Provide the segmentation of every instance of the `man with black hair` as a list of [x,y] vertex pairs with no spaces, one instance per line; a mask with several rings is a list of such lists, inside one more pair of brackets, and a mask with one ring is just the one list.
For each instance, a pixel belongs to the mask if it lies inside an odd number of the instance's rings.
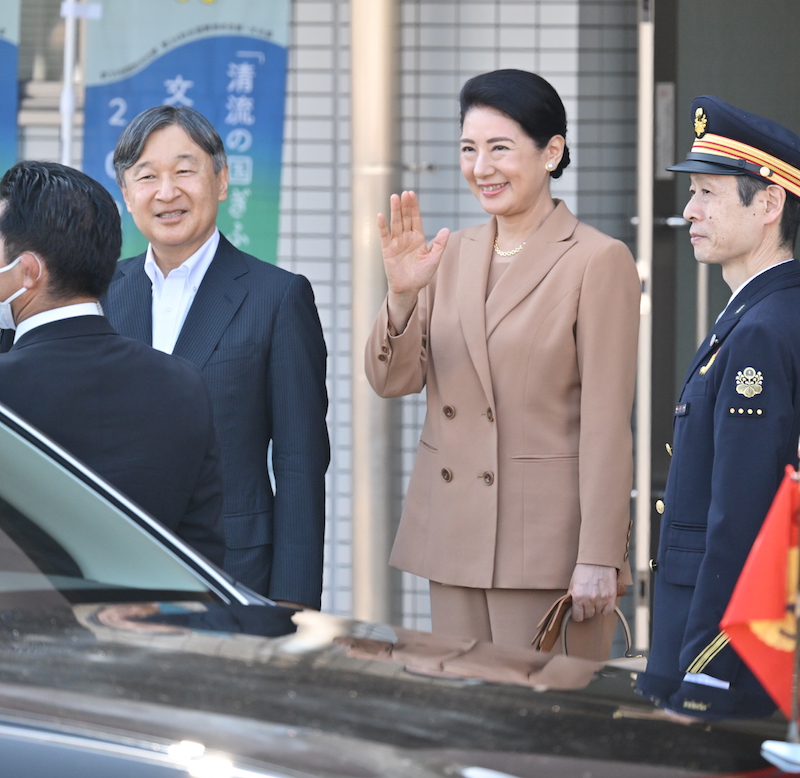
[[116,269],[121,246],[121,220],[112,196],[98,183],[79,171],[58,164],[31,161],[17,163],[0,179],[0,328],[10,349],[0,355],[0,401],[57,442],[212,561],[221,566],[225,556],[221,522],[222,492],[220,457],[208,396],[200,372],[190,362],[164,354],[116,333],[104,316],[98,300],[106,291]]
[[707,718],[767,716],[775,707],[761,685],[735,652],[719,626],[737,580],[788,464],[796,465],[800,427],[800,263],[792,257],[800,219],[800,137],[773,121],[738,109],[713,96],[701,96],[691,104],[695,140],[687,160],[669,169],[690,173],[689,201],[683,212],[697,261],[718,265],[733,294],[691,362],[675,411],[671,466],[664,498],[655,504],[662,517],[658,555],[651,563],[655,581],[652,648],[646,672],[638,677],[637,691],[657,703],[680,713]]
[[[114,167],[127,209],[149,244],[145,254],[122,260],[103,303],[110,321],[119,332],[194,362],[206,380],[222,451],[225,494],[223,517],[226,541],[225,570],[253,590],[288,605],[321,607],[325,514],[325,475],[330,455],[327,427],[326,345],[309,280],[240,251],[217,230],[218,205],[227,198],[229,174],[223,141],[208,120],[190,107],[158,105],[139,114],[123,130],[114,153]],[[267,467],[271,455],[274,488]]]

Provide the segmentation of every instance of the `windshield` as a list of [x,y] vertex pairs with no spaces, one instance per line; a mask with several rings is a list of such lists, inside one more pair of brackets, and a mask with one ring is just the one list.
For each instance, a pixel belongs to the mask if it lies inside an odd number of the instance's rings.
[[204,580],[159,539],[79,477],[21,434],[5,425],[0,417],[0,607],[27,601],[49,602],[56,592],[71,602],[186,597],[197,599],[212,598],[211,590]]

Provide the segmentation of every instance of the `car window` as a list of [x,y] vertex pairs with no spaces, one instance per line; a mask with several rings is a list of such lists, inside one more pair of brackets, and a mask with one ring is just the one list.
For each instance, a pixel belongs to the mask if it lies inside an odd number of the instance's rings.
[[195,597],[210,594],[209,586],[189,565],[124,511],[96,491],[94,487],[16,430],[0,423],[0,601],[7,603],[14,594],[58,591],[70,601],[91,601],[183,593]]

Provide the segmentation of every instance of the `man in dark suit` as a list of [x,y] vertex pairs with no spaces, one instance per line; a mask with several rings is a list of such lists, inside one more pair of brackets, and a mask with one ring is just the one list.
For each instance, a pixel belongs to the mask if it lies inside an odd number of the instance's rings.
[[0,183],[0,324],[7,338],[14,337],[10,350],[0,355],[0,401],[36,426],[215,563],[223,564],[221,464],[209,399],[199,371],[187,361],[173,358],[115,332],[103,315],[97,299],[104,294],[115,271],[122,241],[119,215],[113,199],[101,185],[77,170],[53,163],[22,162],[9,169]]
[[[309,281],[237,250],[216,228],[217,205],[227,197],[228,173],[225,151],[219,135],[203,116],[187,107],[158,106],[141,113],[124,130],[115,149],[114,164],[126,205],[150,245],[146,254],[122,261],[103,304],[110,321],[121,333],[190,360],[204,373],[222,449],[225,490],[224,520],[227,549],[224,569],[250,587],[278,601],[318,608],[321,600],[324,521],[324,476],[329,460],[325,375],[326,349]],[[274,493],[267,468],[270,443],[275,483]]]
[[719,265],[733,295],[690,365],[675,411],[673,457],[664,499],[655,505],[662,516],[658,556],[650,565],[656,573],[652,646],[646,673],[639,677],[637,690],[657,703],[681,713],[708,718],[765,716],[773,712],[774,704],[718,628],[735,584],[788,464],[796,465],[800,417],[800,263],[792,258],[800,217],[800,137],[774,122],[736,108],[713,96],[696,97],[691,110],[696,139],[686,161],[669,169],[691,173],[690,198],[684,212],[697,261]]

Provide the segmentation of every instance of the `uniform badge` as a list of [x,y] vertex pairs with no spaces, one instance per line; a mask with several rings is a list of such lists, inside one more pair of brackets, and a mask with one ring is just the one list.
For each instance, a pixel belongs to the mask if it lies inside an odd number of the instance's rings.
[[720,349],[718,348],[712,355],[708,362],[700,368],[699,373],[701,375],[705,375],[710,368],[713,364]]
[[763,377],[761,372],[751,367],[747,367],[743,371],[739,371],[736,376],[736,392],[749,399],[759,394],[763,391]]
[[706,131],[708,120],[708,118],[703,108],[699,107],[695,110],[694,127],[695,133],[697,138],[702,138]]

